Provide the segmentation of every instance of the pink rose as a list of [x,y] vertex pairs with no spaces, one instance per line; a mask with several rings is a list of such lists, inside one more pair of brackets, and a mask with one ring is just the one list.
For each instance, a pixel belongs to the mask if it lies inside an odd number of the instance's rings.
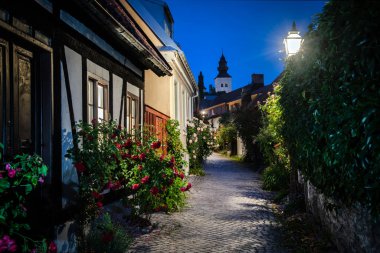
[[44,183],[44,179],[41,175],[41,177],[39,177],[38,182],[42,184]]
[[8,165],[7,163],[5,167],[6,169],[8,172],[11,168],[11,165],[8,163]]
[[150,177],[148,176],[146,176],[141,179],[141,183],[144,184],[148,182]]
[[150,190],[150,193],[155,196],[156,195],[158,194],[159,190],[155,185],[154,188],[153,186]]
[[16,170],[12,169],[11,168],[8,172],[8,173],[9,178],[14,178],[16,174]]
[[52,241],[53,242],[50,242],[48,249],[48,253],[57,253],[57,248],[56,244]]
[[11,239],[9,235],[4,235],[2,239],[0,239],[0,252],[7,252],[5,251],[12,252],[16,252],[17,248],[17,246],[15,240]]
[[145,153],[141,153],[139,157],[141,161],[144,161],[146,157]]

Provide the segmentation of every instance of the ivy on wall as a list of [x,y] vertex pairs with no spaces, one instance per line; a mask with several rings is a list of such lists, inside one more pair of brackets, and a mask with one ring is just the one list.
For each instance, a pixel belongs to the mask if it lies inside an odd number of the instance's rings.
[[332,1],[326,4],[323,11],[310,26],[300,53],[288,59],[284,76],[280,82],[282,87],[279,101],[283,109],[284,124],[282,128],[282,133],[294,167],[301,170],[310,181],[325,194],[336,198],[348,205],[358,201],[368,207],[376,217],[380,212],[380,39],[379,35],[380,2],[367,0],[361,1]]

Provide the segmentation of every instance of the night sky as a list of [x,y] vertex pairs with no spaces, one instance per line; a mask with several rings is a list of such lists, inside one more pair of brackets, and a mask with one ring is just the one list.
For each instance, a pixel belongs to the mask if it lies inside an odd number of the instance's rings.
[[185,53],[196,80],[201,70],[205,78],[205,85],[208,90],[209,84],[214,84],[214,79],[217,74],[217,67],[223,49],[229,68],[228,72],[232,77],[233,90],[251,82],[251,73],[264,73],[265,84],[271,83],[280,73],[284,67],[284,53],[279,51],[284,49],[282,42],[287,33],[291,28],[293,20],[296,22],[298,30],[304,35],[315,14],[320,13],[326,1],[288,1],[231,0],[166,0],[174,17],[174,40],[179,43]]

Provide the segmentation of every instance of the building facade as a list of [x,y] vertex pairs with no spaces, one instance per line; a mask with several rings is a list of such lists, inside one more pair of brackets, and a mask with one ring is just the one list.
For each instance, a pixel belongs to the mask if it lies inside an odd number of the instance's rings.
[[[142,127],[144,115],[145,71],[149,70],[160,78],[171,74],[171,67],[146,34],[140,29],[139,25],[125,7],[122,1],[109,0],[89,1],[80,0],[54,1],[45,0],[13,1],[0,1],[0,125],[1,129],[0,142],[4,144],[3,160],[9,160],[18,153],[36,153],[42,156],[49,168],[49,174],[45,180],[46,185],[40,195],[40,201],[49,211],[44,219],[47,224],[57,224],[70,218],[70,208],[75,205],[74,197],[78,188],[78,175],[70,160],[65,157],[66,151],[73,146],[73,135],[76,131],[75,124],[79,121],[89,122],[93,121],[114,120],[121,126],[129,129]],[[73,252],[74,246],[65,239],[58,238],[57,243],[62,252]]]
[[187,121],[192,119],[195,106],[195,100],[198,95],[198,88],[195,80],[184,53],[173,39],[173,19],[168,6],[164,1],[156,0],[128,0],[129,4],[140,19],[143,30],[154,43],[155,46],[163,56],[171,68],[169,76],[161,77],[151,70],[146,70],[144,74],[145,78],[145,116],[144,121],[147,126],[152,126],[159,138],[164,138],[165,131],[164,127],[166,122],[169,118],[178,120],[180,127],[182,144],[186,149],[186,129]]

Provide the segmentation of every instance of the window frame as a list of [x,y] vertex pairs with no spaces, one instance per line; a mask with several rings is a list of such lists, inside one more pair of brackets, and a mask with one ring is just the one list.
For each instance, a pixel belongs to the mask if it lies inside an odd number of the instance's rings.
[[[90,72],[87,72],[87,77],[86,96],[86,100],[87,122],[92,122],[93,119],[96,119],[99,123],[99,120],[106,121],[109,119],[109,107],[110,109],[109,100],[110,102],[109,95],[109,82],[97,76]],[[99,104],[99,87],[97,86],[101,86],[103,89],[103,107],[100,108],[103,110],[103,119],[99,119],[98,110],[100,109]],[[93,86],[92,95],[92,101],[91,107],[90,105],[90,94],[91,96],[89,85],[91,81]],[[92,105],[92,117],[91,119],[91,115],[90,110]]]
[[[127,91],[126,94],[124,116],[124,125],[128,132],[131,133],[132,129],[138,129],[140,117],[140,110],[141,112],[140,105],[140,98],[134,94],[130,92]],[[132,112],[131,110],[133,101],[135,101],[135,117],[133,118],[132,116]],[[132,122],[133,119],[135,120],[135,124],[133,127]]]

